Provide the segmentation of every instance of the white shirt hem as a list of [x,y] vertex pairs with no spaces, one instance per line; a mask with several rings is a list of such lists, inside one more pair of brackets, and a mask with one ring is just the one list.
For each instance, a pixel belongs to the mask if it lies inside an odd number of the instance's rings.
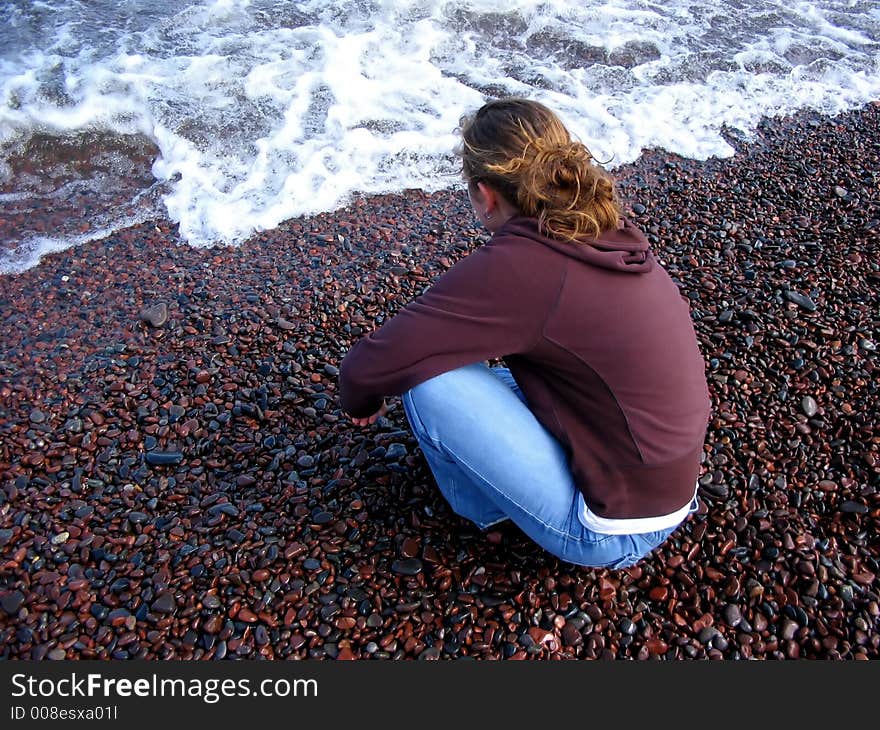
[[583,526],[599,534],[616,535],[641,534],[675,527],[682,522],[692,509],[698,486],[696,483],[694,491],[694,497],[679,509],[666,515],[642,518],[626,518],[622,519],[601,517],[591,512],[584,499],[582,494],[578,496],[580,508],[578,512],[579,519]]

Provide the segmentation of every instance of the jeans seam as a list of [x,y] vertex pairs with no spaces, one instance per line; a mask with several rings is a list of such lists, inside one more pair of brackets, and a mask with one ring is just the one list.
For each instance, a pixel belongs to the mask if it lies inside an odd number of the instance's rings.
[[514,500],[508,495],[498,489],[487,479],[475,469],[466,461],[458,456],[453,450],[448,447],[444,446],[439,449],[445,451],[451,455],[457,462],[463,465],[473,474],[483,482],[486,486],[497,494],[505,501],[509,501],[544,527],[564,538],[570,536],[570,533],[562,531],[544,521],[538,516],[532,513],[525,507]]
[[423,438],[430,442],[434,447],[439,449],[437,442],[430,436],[424,423],[419,414],[410,391],[403,395],[405,410],[408,416],[412,416],[410,420],[416,422],[411,424],[420,443]]
[[[482,523],[459,511],[458,496],[458,481],[455,476],[447,476],[442,487],[438,486],[455,513],[466,518],[477,524],[480,529],[484,529],[499,522],[510,519],[506,512],[493,503],[493,507],[500,512],[503,516],[488,523]],[[437,452],[436,457],[447,460],[461,471],[460,464],[451,459],[443,449],[436,447],[432,444],[429,444],[433,450]],[[433,472],[433,468],[426,455],[429,467]],[[424,445],[420,444],[424,453]],[[448,490],[449,494],[445,494]]]

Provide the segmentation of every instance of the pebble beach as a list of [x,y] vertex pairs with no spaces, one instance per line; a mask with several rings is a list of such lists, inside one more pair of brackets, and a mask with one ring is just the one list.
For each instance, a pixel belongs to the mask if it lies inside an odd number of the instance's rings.
[[351,344],[390,316],[485,239],[461,189],[356,198],[344,210],[286,221],[236,247],[197,248],[180,243],[174,224],[160,218],[52,255],[20,274],[0,276],[0,659],[307,659],[417,660],[733,659],[876,659],[880,653],[880,383],[877,350],[880,340],[880,103],[833,117],[808,112],[762,123],[753,139],[730,138],[735,156],[698,162],[654,150],[615,172],[625,211],[648,234],[655,251],[690,303],[713,403],[700,480],[701,508],[649,557],[628,570],[587,569],[563,563],[533,544],[510,522],[484,533],[451,512],[435,485],[395,397],[388,415],[366,429],[353,426],[337,403],[337,366]]

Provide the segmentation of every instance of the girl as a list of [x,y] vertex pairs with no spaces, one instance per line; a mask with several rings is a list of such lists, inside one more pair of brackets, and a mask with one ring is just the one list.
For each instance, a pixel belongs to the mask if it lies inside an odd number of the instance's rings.
[[[632,565],[664,541],[696,506],[696,484],[710,406],[703,363],[685,300],[653,255],[642,232],[621,216],[612,181],[549,108],[530,100],[513,98],[491,101],[461,123],[460,157],[473,211],[493,237],[445,273],[435,284],[381,327],[355,344],[342,361],[340,379],[341,404],[356,425],[370,424],[385,412],[385,396],[401,395],[408,419],[441,490],[454,511],[484,529],[508,517],[548,552],[577,565],[620,568]],[[502,357],[507,368],[488,368],[484,361]]]

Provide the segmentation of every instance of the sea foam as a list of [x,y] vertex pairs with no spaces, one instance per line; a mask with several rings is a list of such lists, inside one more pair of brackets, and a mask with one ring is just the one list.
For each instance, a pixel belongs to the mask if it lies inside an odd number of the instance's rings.
[[[880,98],[880,15],[874,3],[833,1],[788,3],[778,0],[724,3],[676,0],[663,4],[634,0],[597,1],[472,0],[464,3],[402,0],[341,1],[217,0],[213,2],[89,3],[86,10],[50,0],[39,7],[5,3],[0,10],[11,43],[0,54],[0,142],[7,179],[1,193],[27,194],[26,186],[9,171],[12,157],[26,155],[33,135],[65,137],[91,132],[142,136],[157,148],[151,171],[163,193],[163,209],[191,245],[232,244],[288,218],[338,208],[355,195],[418,188],[434,190],[459,184],[453,152],[460,117],[494,96],[519,95],[540,100],[557,110],[571,130],[612,168],[634,160],[649,147],[700,159],[733,153],[724,130],[748,137],[762,118],[810,108],[830,115]],[[15,240],[9,248],[39,252],[39,240]],[[6,270],[19,269],[7,254]]]

